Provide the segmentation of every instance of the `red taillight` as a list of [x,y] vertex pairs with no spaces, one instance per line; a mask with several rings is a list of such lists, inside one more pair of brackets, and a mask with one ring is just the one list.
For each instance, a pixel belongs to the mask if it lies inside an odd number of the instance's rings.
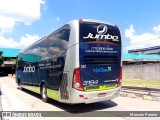
[[81,81],[80,76],[80,68],[78,68],[74,69],[74,70],[72,82],[72,88],[74,88],[80,91],[84,91]]
[[121,84],[122,76],[122,67],[120,67],[120,73],[118,83],[118,87],[121,86],[122,82]]

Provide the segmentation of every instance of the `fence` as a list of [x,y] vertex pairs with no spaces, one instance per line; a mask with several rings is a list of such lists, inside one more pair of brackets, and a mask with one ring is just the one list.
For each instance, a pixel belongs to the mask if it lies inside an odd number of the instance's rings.
[[136,64],[124,65],[123,68],[123,79],[139,79],[154,80],[160,80],[160,63],[148,63],[146,64]]

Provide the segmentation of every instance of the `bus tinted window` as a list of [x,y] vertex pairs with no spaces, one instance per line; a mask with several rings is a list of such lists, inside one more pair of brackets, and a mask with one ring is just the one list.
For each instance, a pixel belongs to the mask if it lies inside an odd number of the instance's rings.
[[69,38],[70,32],[70,26],[68,25],[66,25],[56,31],[52,33],[48,36],[46,38],[45,37],[43,41],[39,42],[27,50],[26,51],[25,53],[29,54],[33,54],[37,56],[37,62],[44,60],[54,58],[58,58],[56,57],[61,56],[65,54],[67,50]]
[[110,42],[116,44],[121,45],[121,41],[120,32],[118,28],[118,27],[113,26],[111,25],[99,23],[89,22],[81,22],[80,25],[80,42]]

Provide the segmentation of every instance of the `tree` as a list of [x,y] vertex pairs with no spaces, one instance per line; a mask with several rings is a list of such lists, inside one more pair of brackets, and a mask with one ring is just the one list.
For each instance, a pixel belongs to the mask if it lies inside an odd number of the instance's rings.
[[0,57],[3,53],[2,50],[1,52],[0,50]]

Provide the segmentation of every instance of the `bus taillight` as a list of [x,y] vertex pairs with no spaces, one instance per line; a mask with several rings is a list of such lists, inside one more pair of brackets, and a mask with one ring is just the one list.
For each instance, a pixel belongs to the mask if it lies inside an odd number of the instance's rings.
[[120,73],[118,83],[118,87],[121,86],[122,82],[121,84],[122,78],[122,65],[120,68]]
[[81,81],[80,76],[80,68],[78,68],[74,69],[74,70],[72,82],[72,88],[74,88],[80,91],[84,91]]

